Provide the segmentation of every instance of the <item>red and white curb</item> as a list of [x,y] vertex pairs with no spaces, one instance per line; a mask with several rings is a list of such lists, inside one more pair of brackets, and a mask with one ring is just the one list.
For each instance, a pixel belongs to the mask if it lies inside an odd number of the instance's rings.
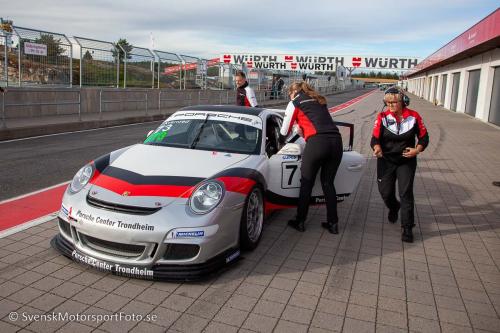
[[56,217],[61,205],[63,195],[69,181],[53,186],[0,202],[0,238],[2,238],[36,225],[46,222]]

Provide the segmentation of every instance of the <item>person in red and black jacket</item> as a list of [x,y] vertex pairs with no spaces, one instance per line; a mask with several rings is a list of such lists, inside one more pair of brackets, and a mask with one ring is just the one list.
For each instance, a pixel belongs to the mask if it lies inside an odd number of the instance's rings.
[[280,132],[284,137],[291,132],[294,123],[298,124],[307,143],[302,156],[301,173],[301,182],[296,219],[290,220],[289,225],[300,231],[305,231],[304,223],[307,217],[312,191],[318,171],[321,167],[321,184],[325,196],[327,209],[327,221],[321,225],[331,233],[338,234],[337,200],[334,180],[343,155],[342,137],[329,112],[327,106],[326,99],[315,91],[305,82],[295,82],[289,88],[290,101],[286,109],[283,124]]
[[245,73],[241,71],[238,71],[235,76],[235,82],[237,86],[236,99],[236,105],[241,106],[254,107],[258,106],[257,100],[254,92],[252,88],[248,84]]
[[[402,241],[407,242],[413,242],[414,212],[414,203],[413,186],[417,162],[416,156],[428,146],[429,136],[421,116],[417,112],[406,107],[410,103],[408,98],[399,88],[391,87],[384,92],[384,101],[388,108],[379,114],[376,119],[370,144],[373,150],[373,155],[377,157],[377,178],[379,191],[384,201],[385,205],[389,208],[388,219],[391,223],[396,223],[400,209],[401,211]],[[398,183],[400,202],[396,199],[395,190],[396,179]]]

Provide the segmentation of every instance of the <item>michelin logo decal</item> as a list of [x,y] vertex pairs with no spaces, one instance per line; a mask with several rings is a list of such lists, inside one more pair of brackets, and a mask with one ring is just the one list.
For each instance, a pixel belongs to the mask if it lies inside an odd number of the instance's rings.
[[203,230],[198,230],[200,231],[178,231],[175,233],[175,237],[178,238],[187,238],[200,237],[204,237],[205,233]]

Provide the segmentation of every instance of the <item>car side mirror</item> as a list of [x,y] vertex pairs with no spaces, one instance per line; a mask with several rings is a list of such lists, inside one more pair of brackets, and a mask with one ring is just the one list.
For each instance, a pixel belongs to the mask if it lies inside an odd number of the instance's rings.
[[276,154],[282,155],[286,155],[301,156],[302,154],[302,146],[298,145],[300,144],[292,143],[288,143]]

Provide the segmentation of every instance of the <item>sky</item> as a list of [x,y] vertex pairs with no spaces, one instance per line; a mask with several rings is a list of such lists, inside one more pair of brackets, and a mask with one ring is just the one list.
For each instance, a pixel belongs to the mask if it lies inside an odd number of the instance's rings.
[[154,38],[154,49],[212,59],[224,53],[303,54],[314,55],[352,55],[405,56],[425,58],[498,8],[498,0],[415,0],[411,1],[365,0],[346,1],[330,0],[283,1],[263,0],[232,1],[214,0],[207,1],[199,0],[112,1],[108,0],[23,0],[13,1],[1,0],[0,17],[14,21],[14,25],[24,27],[113,42],[122,37],[135,46],[151,48],[151,34]]

